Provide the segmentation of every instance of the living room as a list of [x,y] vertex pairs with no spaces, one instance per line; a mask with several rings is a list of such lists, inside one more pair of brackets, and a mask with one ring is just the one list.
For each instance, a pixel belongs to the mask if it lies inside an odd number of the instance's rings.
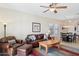
[[[11,51],[9,49],[10,54],[8,55],[12,54],[10,55],[21,56],[26,56],[27,51],[31,49],[33,51],[27,56],[47,56],[45,55],[50,56],[79,56],[79,50],[78,50],[79,48],[78,43],[79,45],[78,35],[78,31],[79,33],[78,29],[79,29],[78,27],[79,23],[78,19],[79,15],[78,17],[78,11],[77,6],[79,6],[79,4],[77,3],[68,3],[64,4],[62,3],[58,3],[58,5],[63,6],[67,6],[66,8],[62,10],[58,9],[56,9],[57,13],[56,14],[53,10],[52,13],[50,10],[44,13],[42,12],[47,9],[46,7],[46,9],[39,6],[48,6],[52,3],[0,3],[0,36],[1,40],[0,41],[4,39],[5,38],[7,39],[9,37],[13,39],[16,39],[16,42],[20,42],[21,44],[19,48],[19,45],[16,49],[12,49]],[[46,40],[47,43],[47,40],[51,38],[52,39],[56,39],[57,37],[58,41],[55,42],[57,42],[57,46],[52,48],[55,48],[53,49],[49,48],[46,52],[45,49],[47,46],[46,45],[42,47],[41,48],[42,49],[44,50],[39,50],[39,47],[35,47],[40,45],[42,44],[40,43],[35,43],[31,46],[27,49],[27,47],[25,46],[29,45],[25,43],[27,43],[26,40],[28,41],[31,39],[27,40],[27,36],[32,35],[36,35],[31,37],[34,41],[35,36],[37,35],[39,39],[39,35],[41,38],[43,33],[43,35],[45,34],[46,36],[43,36]],[[77,34],[77,38],[76,42],[71,42],[74,40],[70,38],[66,38],[64,37],[64,39],[69,39],[67,40],[63,40],[61,34],[61,32],[66,34],[65,36],[70,35],[71,32],[73,36],[75,32]],[[58,48],[57,48],[59,44],[59,39],[62,42],[58,50]],[[15,53],[13,54],[12,52],[13,51],[15,50]],[[5,44],[3,43],[1,43],[1,45]],[[4,55],[5,55],[5,53],[1,54]],[[35,46],[33,49],[33,45]],[[11,47],[13,47],[12,44]],[[4,46],[0,47],[2,48]],[[71,41],[68,40],[70,39]],[[72,9],[73,7],[73,11]],[[61,46],[62,44],[62,48]],[[44,47],[45,47],[44,49],[43,47]],[[16,53],[17,51],[17,55]],[[50,40],[49,41],[50,43]],[[64,45],[66,46],[63,46]],[[66,48],[68,49],[65,49]],[[54,51],[51,51],[52,50]]]

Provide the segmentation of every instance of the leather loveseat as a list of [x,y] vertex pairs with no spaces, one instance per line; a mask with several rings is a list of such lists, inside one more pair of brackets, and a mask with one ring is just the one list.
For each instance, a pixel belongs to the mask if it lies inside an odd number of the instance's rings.
[[38,47],[39,45],[38,41],[39,42],[44,41],[48,39],[48,37],[44,34],[31,34],[27,35],[27,37],[25,39],[27,44],[32,44],[33,47]]

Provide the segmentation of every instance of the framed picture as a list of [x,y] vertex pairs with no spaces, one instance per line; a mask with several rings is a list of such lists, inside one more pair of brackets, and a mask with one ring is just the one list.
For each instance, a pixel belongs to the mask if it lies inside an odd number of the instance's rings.
[[32,32],[41,32],[41,24],[40,23],[32,22]]

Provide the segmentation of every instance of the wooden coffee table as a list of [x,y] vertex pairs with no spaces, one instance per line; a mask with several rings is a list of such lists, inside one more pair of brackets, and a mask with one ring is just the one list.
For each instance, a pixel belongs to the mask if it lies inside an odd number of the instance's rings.
[[60,44],[60,40],[53,39],[55,40],[50,40],[39,42],[39,49],[41,49],[41,45],[43,47],[45,47],[46,52],[46,56],[48,52],[48,48],[53,46],[56,45],[57,45],[59,49]]

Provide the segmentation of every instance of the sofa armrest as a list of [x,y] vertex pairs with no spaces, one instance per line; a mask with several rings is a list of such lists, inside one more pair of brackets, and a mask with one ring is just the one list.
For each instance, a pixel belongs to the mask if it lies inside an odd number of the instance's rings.
[[12,56],[14,52],[13,51],[13,47],[11,45],[8,50],[9,57],[10,56]]

